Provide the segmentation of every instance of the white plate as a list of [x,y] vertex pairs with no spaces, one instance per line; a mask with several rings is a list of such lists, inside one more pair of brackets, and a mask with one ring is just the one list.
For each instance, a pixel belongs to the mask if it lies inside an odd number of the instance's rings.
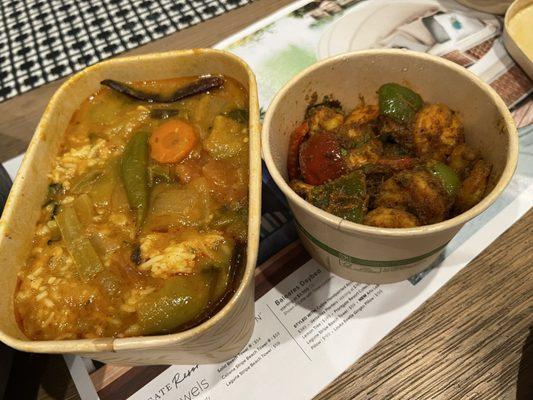
[[347,52],[378,47],[375,42],[388,35],[393,30],[404,23],[413,14],[421,13],[432,8],[442,9],[442,5],[438,1],[432,0],[385,0],[381,1],[371,1],[363,2],[353,7],[351,11],[333,24],[323,34],[317,47],[317,56],[319,60]]

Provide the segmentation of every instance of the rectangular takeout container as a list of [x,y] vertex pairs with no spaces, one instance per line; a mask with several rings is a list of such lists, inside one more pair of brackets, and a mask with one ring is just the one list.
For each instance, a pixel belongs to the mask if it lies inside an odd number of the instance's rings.
[[[2,273],[0,284],[0,340],[13,348],[27,352],[77,354],[105,362],[126,365],[153,364],[193,364],[219,362],[235,356],[247,343],[252,333],[254,324],[254,292],[253,279],[259,241],[261,178],[259,116],[256,81],[253,73],[244,61],[229,53],[210,49],[194,49],[113,59],[92,66],[78,73],[65,82],[53,96],[42,117],[23,161],[6,204],[0,223],[0,266]],[[103,78],[123,81],[148,80],[206,74],[223,74],[239,81],[249,93],[249,151],[250,155],[249,178],[249,210],[247,256],[243,277],[234,295],[221,311],[205,322],[187,331],[166,335],[124,338],[108,338],[50,341],[34,341],[27,338],[18,327],[14,314],[14,293],[17,281],[17,274],[24,264],[31,247],[35,228],[46,193],[51,166],[71,117],[82,101],[98,89]]]

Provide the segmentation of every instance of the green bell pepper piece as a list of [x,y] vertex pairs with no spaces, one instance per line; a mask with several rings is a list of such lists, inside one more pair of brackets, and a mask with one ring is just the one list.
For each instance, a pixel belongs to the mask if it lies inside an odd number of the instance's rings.
[[381,86],[378,90],[379,104],[380,114],[390,117],[401,123],[408,123],[412,121],[417,111],[421,109],[423,101],[420,95],[409,89],[396,83],[388,83]]
[[136,211],[136,223],[139,228],[142,224],[147,212],[149,195],[148,190],[148,142],[149,134],[146,132],[137,132],[132,137],[126,147],[122,159],[121,167],[122,177],[130,207]]
[[357,170],[334,180],[312,188],[310,192],[308,200],[315,206],[344,219],[358,223],[362,223],[367,206],[366,185],[365,176],[362,171]]
[[447,194],[452,197],[456,196],[459,190],[461,183],[459,178],[455,171],[443,163],[441,162],[433,162],[428,165],[428,168],[431,174],[432,174],[438,178],[442,184]]

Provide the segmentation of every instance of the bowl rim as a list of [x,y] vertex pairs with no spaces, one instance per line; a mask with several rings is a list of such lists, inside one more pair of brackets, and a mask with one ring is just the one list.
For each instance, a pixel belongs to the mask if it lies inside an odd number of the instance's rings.
[[[7,334],[0,327],[0,341],[17,350],[42,353],[72,353],[97,354],[103,352],[119,352],[127,350],[141,350],[167,346],[188,340],[210,329],[230,312],[244,295],[248,295],[248,286],[253,284],[259,238],[260,217],[254,218],[251,212],[248,222],[247,257],[241,281],[232,296],[225,305],[207,320],[185,331],[167,334],[124,337],[106,337],[91,339],[44,340],[20,339]],[[42,134],[54,109],[63,100],[64,92],[88,75],[109,64],[121,63],[142,62],[149,59],[153,60],[187,56],[193,58],[200,54],[217,54],[225,57],[240,65],[247,76],[248,82],[249,125],[250,136],[260,132],[257,87],[255,75],[247,63],[239,57],[227,51],[209,48],[195,48],[191,49],[166,51],[112,58],[92,65],[74,74],[61,84],[49,101],[35,130],[12,188],[10,198],[17,196],[22,189],[22,181],[16,179],[32,166],[29,162],[34,156],[39,144],[38,139]],[[250,140],[249,181],[249,210],[261,203],[261,189],[251,180],[255,177],[252,171],[257,169],[255,178],[260,182],[261,178],[260,170],[261,164],[260,157],[252,157],[252,153],[260,153],[259,134],[256,140]],[[15,208],[8,197],[6,211],[12,212]],[[4,212],[0,221],[4,221],[8,213]],[[0,224],[1,232],[5,224]],[[252,247],[253,255],[248,252]]]
[[[262,146],[263,158],[272,177],[278,186],[291,202],[296,204],[318,220],[339,230],[354,234],[361,234],[373,237],[388,237],[393,238],[425,236],[429,234],[435,234],[462,225],[478,215],[489,207],[503,191],[510,181],[516,168],[518,157],[518,136],[514,121],[508,109],[503,100],[490,86],[471,72],[460,66],[443,58],[423,53],[402,49],[373,49],[345,53],[328,58],[313,64],[299,73],[286,83],[277,93],[271,102],[265,115],[262,131]],[[465,212],[447,220],[438,223],[411,228],[384,228],[369,226],[348,221],[327,212],[309,203],[292,190],[276,166],[271,152],[270,139],[270,128],[274,111],[280,106],[286,94],[292,89],[295,84],[314,71],[352,59],[377,56],[405,56],[440,65],[452,70],[478,86],[482,91],[486,93],[497,108],[506,128],[509,143],[505,166],[495,186],[479,203]]]

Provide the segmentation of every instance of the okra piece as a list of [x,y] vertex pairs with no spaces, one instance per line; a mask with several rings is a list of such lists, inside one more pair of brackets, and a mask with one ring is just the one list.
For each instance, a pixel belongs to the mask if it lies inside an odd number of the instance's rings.
[[208,291],[201,288],[211,283],[212,274],[202,273],[196,276],[190,275],[176,276],[165,280],[162,288],[155,292],[149,294],[139,301],[138,308],[139,323],[143,334],[159,334],[170,333],[183,325],[191,322],[199,315],[206,306],[208,302]]
[[147,132],[137,132],[131,138],[124,151],[121,164],[121,171],[125,189],[130,207],[135,211],[136,217],[136,223],[139,228],[142,224],[147,212],[149,195],[148,190],[148,138],[149,136]]
[[60,212],[56,215],[55,219],[68,250],[75,262],[77,266],[79,274],[82,280],[86,282],[90,280],[103,269],[102,263],[88,237],[85,235],[83,227],[77,216],[74,208],[71,204],[62,206]]

